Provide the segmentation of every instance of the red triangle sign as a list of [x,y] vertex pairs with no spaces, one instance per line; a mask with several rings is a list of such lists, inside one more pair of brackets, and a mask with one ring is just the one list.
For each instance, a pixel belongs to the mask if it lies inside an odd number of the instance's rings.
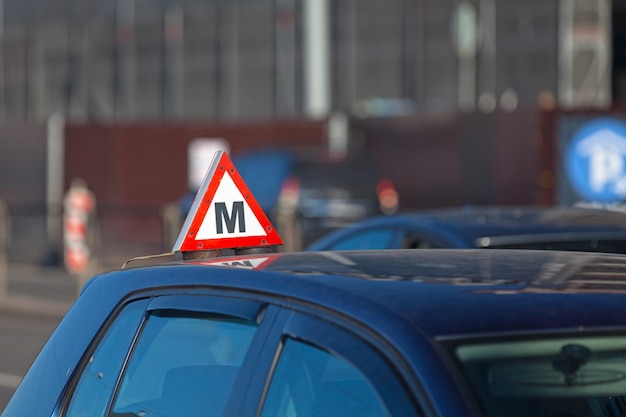
[[282,245],[282,240],[254,197],[224,150],[216,152],[202,184],[172,250],[173,252],[256,247],[263,246]]

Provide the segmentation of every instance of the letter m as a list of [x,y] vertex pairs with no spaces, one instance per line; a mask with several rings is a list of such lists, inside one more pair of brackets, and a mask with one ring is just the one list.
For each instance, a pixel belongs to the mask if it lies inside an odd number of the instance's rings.
[[234,201],[231,216],[229,214],[225,203],[221,202],[215,203],[216,227],[216,232],[219,234],[224,234],[223,226],[225,223],[228,233],[234,233],[236,224],[238,219],[239,228],[239,232],[244,233],[245,231],[245,227],[244,208],[243,201]]

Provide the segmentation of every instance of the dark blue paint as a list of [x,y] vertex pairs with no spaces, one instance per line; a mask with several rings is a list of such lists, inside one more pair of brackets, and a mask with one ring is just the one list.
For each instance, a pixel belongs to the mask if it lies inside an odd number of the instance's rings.
[[[190,261],[108,273],[92,279],[45,346],[2,416],[51,416],[71,376],[88,346],[112,312],[128,297],[143,297],[160,293],[237,293],[240,297],[277,304],[343,323],[389,353],[403,364],[403,368],[423,384],[425,393],[440,416],[460,415],[458,406],[448,400],[457,396],[456,382],[439,353],[438,339],[454,337],[468,338],[488,334],[578,332],[584,330],[626,329],[626,256],[588,253],[502,250],[408,250],[317,252],[270,254],[264,270],[212,267]],[[607,283],[603,274],[612,271],[614,282]]]

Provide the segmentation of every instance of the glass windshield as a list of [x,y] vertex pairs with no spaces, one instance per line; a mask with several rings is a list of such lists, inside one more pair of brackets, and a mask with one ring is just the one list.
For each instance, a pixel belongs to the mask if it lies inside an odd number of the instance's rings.
[[456,355],[462,365],[462,369],[487,417],[622,417],[626,411],[626,336],[564,338],[464,345],[456,348]]

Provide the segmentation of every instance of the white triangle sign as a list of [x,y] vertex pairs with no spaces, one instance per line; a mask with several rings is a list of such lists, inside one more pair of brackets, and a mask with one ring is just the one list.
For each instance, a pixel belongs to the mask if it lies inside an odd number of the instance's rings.
[[283,244],[281,239],[231,161],[225,151],[218,151],[215,155],[174,246],[172,252],[182,251],[186,252],[202,250],[233,248],[244,248],[277,245]]
[[267,234],[254,214],[246,200],[233,181],[228,172],[226,172],[223,177],[218,187],[204,219],[196,235],[196,239],[217,239],[228,237],[267,236]]

